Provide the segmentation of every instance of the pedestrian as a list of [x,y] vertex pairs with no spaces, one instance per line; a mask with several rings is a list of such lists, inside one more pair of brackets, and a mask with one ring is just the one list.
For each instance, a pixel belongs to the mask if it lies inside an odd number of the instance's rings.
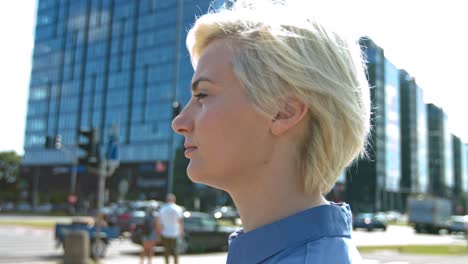
[[157,223],[155,213],[155,208],[149,207],[146,212],[141,229],[141,235],[142,249],[140,253],[140,263],[143,264],[146,256],[147,258],[147,264],[151,264],[152,258],[154,252],[154,248],[156,244],[158,239],[157,234]]
[[[370,93],[358,39],[350,39],[339,31],[337,25],[330,27],[282,1],[239,0],[222,8],[199,17],[188,33],[187,45],[195,71],[192,81],[192,98],[172,123],[173,129],[185,137],[185,155],[190,161],[186,171],[191,180],[224,190],[229,193],[240,213],[243,229],[230,235],[227,263],[360,263],[361,258],[351,238],[351,212],[349,204],[328,202],[323,196],[331,189],[339,176],[352,161],[363,154],[370,126]],[[313,13],[313,6],[301,8]]]
[[166,197],[166,204],[159,209],[158,226],[158,232],[161,236],[161,239],[164,250],[165,263],[169,264],[169,256],[173,256],[175,264],[178,264],[178,257],[179,253],[177,249],[178,240],[183,237],[184,233],[183,216],[183,212],[181,207],[176,204],[176,196],[170,192]]

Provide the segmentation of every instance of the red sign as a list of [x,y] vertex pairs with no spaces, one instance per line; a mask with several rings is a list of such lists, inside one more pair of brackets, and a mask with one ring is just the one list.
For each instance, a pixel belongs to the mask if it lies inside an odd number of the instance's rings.
[[164,162],[158,161],[155,164],[155,170],[156,172],[161,173],[166,172],[167,168],[167,166]]
[[78,199],[76,195],[72,194],[71,193],[68,197],[68,201],[70,204],[74,204],[76,203]]

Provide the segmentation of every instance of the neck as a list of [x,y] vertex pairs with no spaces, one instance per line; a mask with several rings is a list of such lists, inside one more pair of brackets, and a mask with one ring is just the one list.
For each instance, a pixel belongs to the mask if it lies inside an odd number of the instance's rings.
[[[277,164],[274,168],[252,171],[249,178],[252,179],[249,183],[234,189],[228,190],[239,211],[243,225],[244,231],[248,232],[254,229],[281,219],[304,210],[310,208],[328,203],[320,193],[309,194],[305,194],[303,184],[303,177],[298,173],[294,161],[290,164],[280,163],[270,163]],[[283,160],[285,155],[281,155]]]

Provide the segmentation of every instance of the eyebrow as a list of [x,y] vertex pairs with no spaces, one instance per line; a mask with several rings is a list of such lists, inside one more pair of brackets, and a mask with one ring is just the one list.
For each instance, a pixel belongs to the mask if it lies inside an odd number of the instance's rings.
[[209,78],[205,77],[201,77],[197,78],[194,82],[193,80],[191,87],[192,92],[196,92],[198,88],[199,83],[204,81],[208,82],[213,83]]

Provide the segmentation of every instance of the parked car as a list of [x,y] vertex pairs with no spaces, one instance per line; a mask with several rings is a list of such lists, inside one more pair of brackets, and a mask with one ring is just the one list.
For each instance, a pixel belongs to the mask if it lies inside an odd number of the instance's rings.
[[129,220],[131,208],[130,208],[125,204],[111,204],[111,205],[104,207],[102,210],[103,215],[106,222],[111,226],[118,226],[121,230],[122,232],[127,231],[128,231],[128,224],[125,222]]
[[6,212],[13,211],[14,211],[15,207],[15,204],[12,202],[7,202],[3,203],[1,207],[3,208],[1,210]]
[[[228,236],[238,228],[232,226],[224,227],[219,225],[215,218],[211,215],[207,213],[190,211],[184,211],[184,238],[180,241],[179,250],[181,253],[190,252],[203,252],[209,250],[227,250],[228,244]],[[131,237],[132,243],[141,244],[142,224],[139,224],[132,233]]]
[[401,220],[402,218],[402,214],[400,212],[394,211],[388,211],[384,213],[386,214],[386,220],[389,222],[396,222]]
[[21,202],[16,205],[16,210],[20,212],[30,212],[32,211],[32,207],[29,203],[25,202]]
[[184,240],[187,246],[187,251],[221,250],[225,251],[228,247],[228,241],[229,235],[239,228],[232,226],[220,226],[213,216],[207,213],[186,211],[184,214],[184,229],[185,235]]
[[385,221],[382,221],[379,217],[372,213],[359,213],[354,217],[353,222],[353,229],[361,228],[366,229],[369,231],[371,231],[375,229],[382,229],[384,232],[387,228],[387,225]]
[[231,206],[217,206],[212,210],[212,214],[216,219],[221,220],[228,220],[232,222],[234,224],[236,224],[237,219],[241,218],[240,217],[238,210],[235,207]]
[[123,214],[119,215],[119,226],[124,230],[132,232],[139,226],[143,224],[146,213],[151,207],[154,211],[154,215],[157,216],[157,212],[164,202],[160,201],[151,200],[149,201],[137,201],[131,204],[130,209]]
[[450,217],[450,218],[448,226],[449,226],[448,231],[451,233],[463,233],[468,232],[468,215],[462,216],[464,215],[454,215]]
[[49,203],[43,203],[45,204],[41,204],[34,208],[34,212],[41,213],[47,213],[51,211],[53,207],[53,205]]

